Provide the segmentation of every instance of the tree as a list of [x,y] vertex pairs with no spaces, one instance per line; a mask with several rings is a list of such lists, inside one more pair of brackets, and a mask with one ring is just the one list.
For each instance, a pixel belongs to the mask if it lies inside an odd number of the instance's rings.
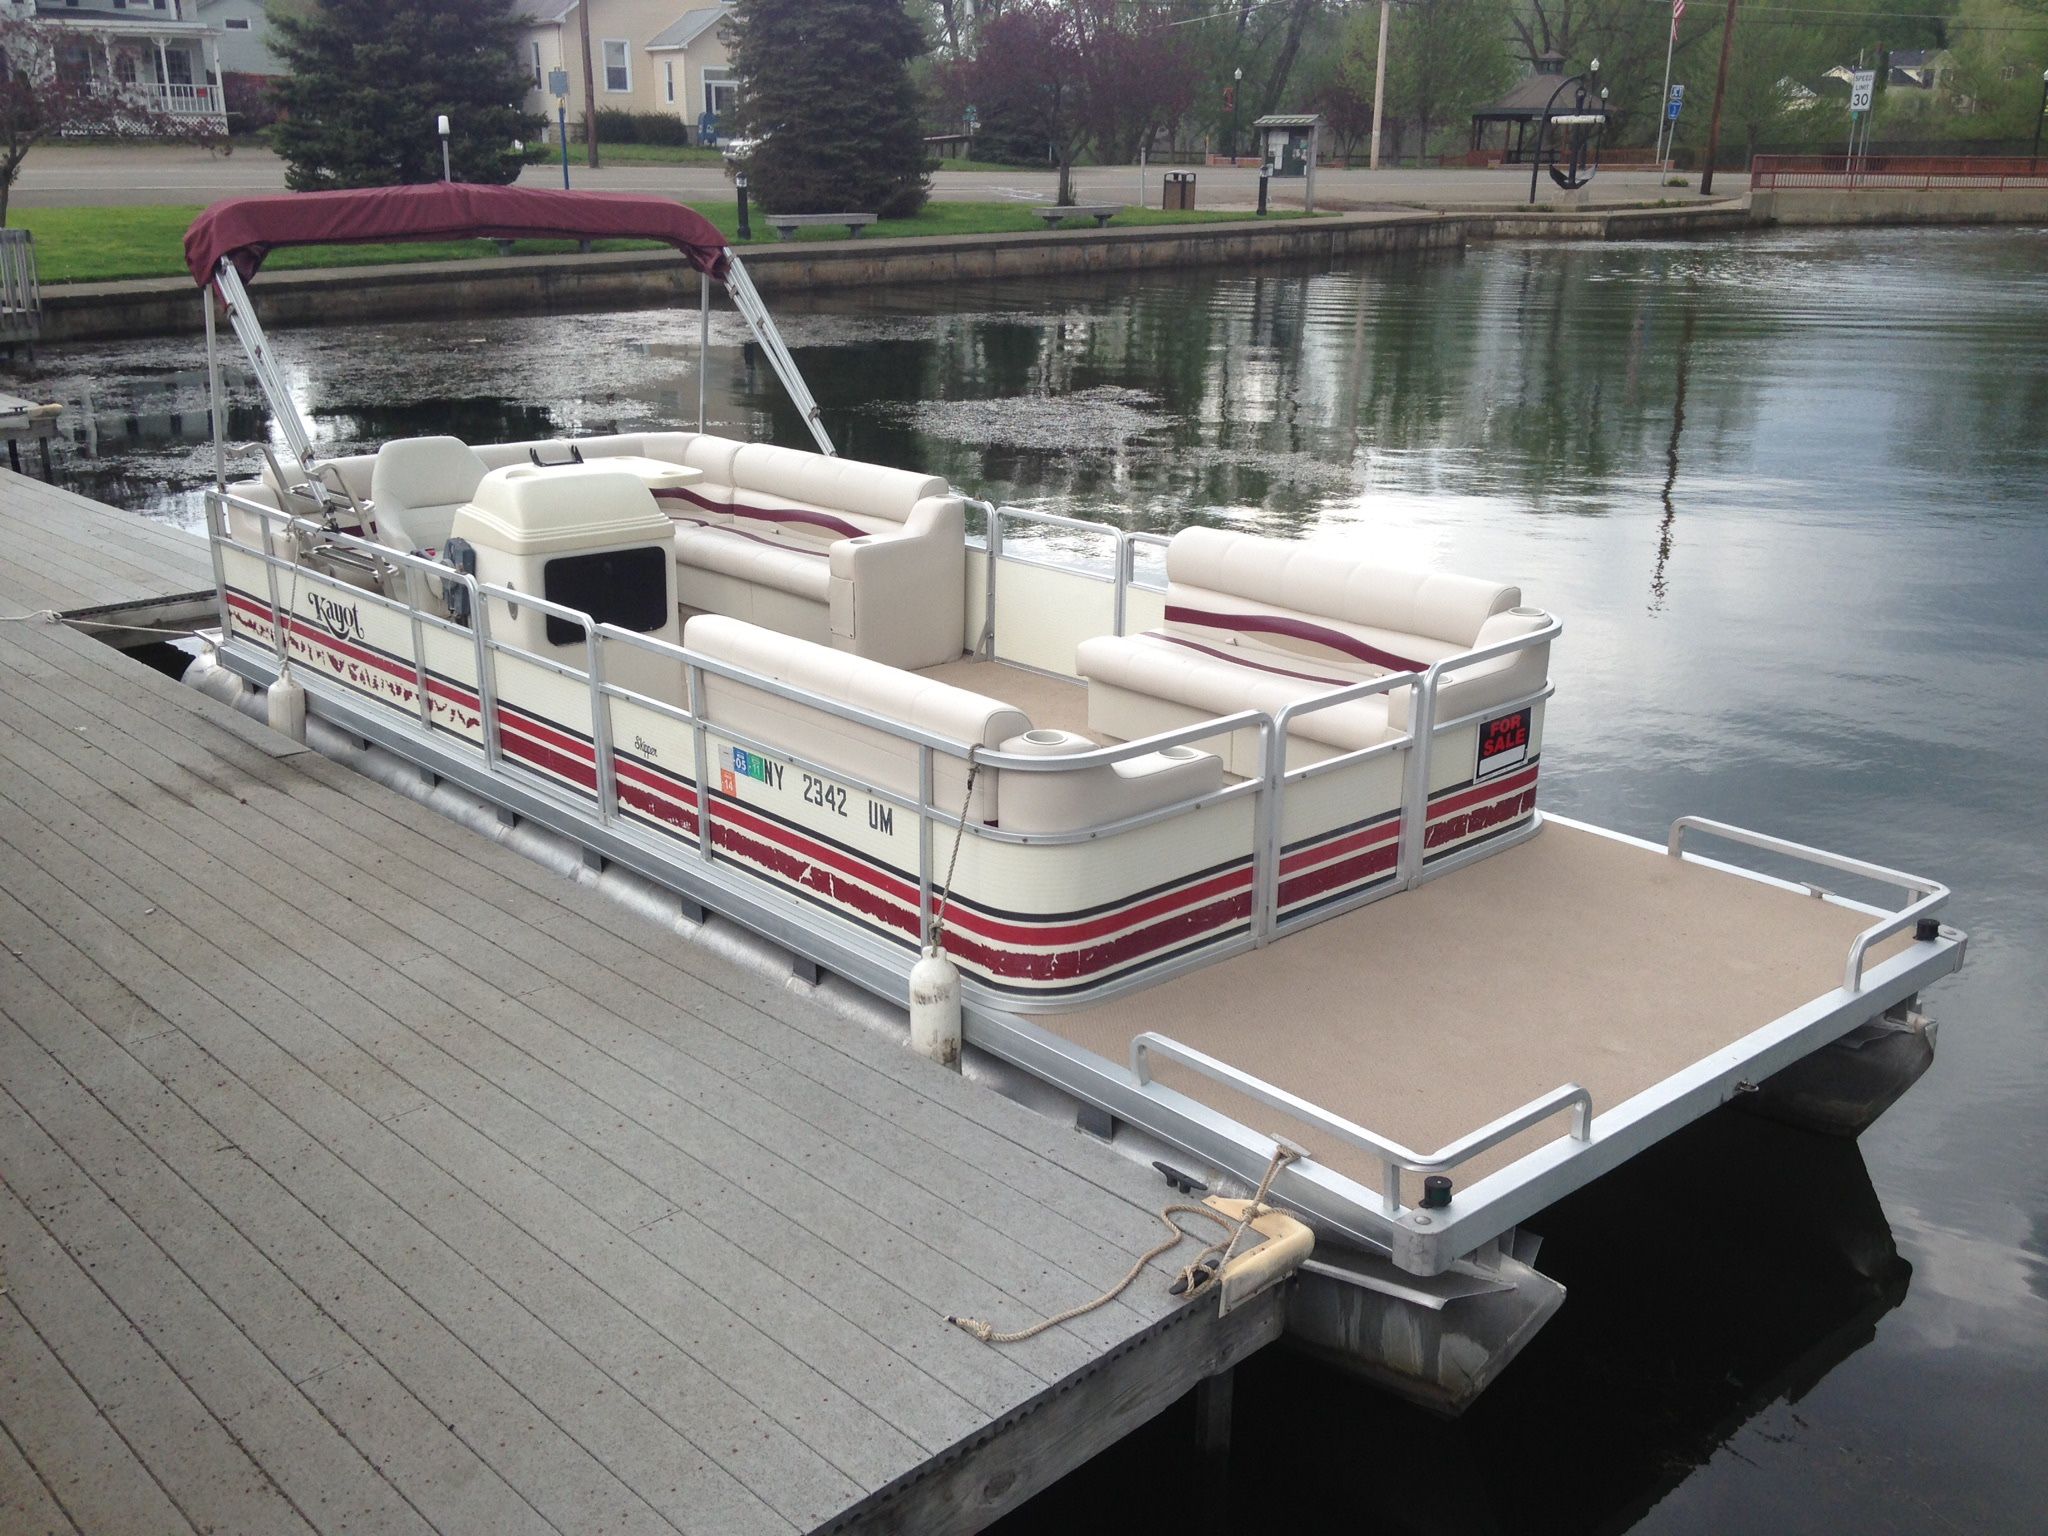
[[992,16],[983,16],[977,53],[961,67],[954,90],[974,100],[986,121],[1020,125],[1049,150],[1059,170],[1056,204],[1073,204],[1072,166],[1091,146],[1106,159],[1131,159],[1159,131],[1186,113],[1192,103],[1195,74],[1181,30],[1161,26],[1166,7],[1113,0],[1012,0]]
[[163,112],[135,82],[122,80],[97,41],[27,14],[0,15],[0,226],[5,226],[13,184],[27,155],[45,139],[60,136],[132,137],[156,139],[211,140],[219,133],[207,120]]
[[925,202],[929,189],[918,99],[908,66],[926,50],[923,32],[899,0],[741,0],[735,9],[731,58],[743,84],[737,115],[742,134],[758,141],[748,166],[763,207],[782,213],[869,211],[888,217],[909,217]]
[[442,170],[435,118],[445,113],[451,120],[450,161],[455,180],[499,184],[512,182],[526,158],[513,141],[537,139],[543,121],[521,107],[531,80],[517,53],[519,23],[508,0],[323,0],[305,16],[275,15],[278,46],[290,68],[276,90],[285,117],[272,132],[273,145],[287,162],[287,184],[295,190],[404,184],[439,180]]
[[1390,40],[1389,104],[1417,127],[1417,153],[1428,155],[1432,130],[1460,117],[1499,94],[1514,78],[1514,68],[1507,49],[1508,15],[1504,0],[1432,0],[1426,4],[1402,9]]

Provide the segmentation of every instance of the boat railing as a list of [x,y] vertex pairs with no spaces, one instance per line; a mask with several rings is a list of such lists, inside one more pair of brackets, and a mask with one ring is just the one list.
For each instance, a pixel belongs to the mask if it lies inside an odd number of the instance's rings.
[[1674,820],[1667,839],[1667,854],[1676,859],[1688,858],[1683,848],[1686,832],[1695,831],[1809,864],[1813,864],[1904,890],[1913,900],[1899,910],[1858,933],[1851,942],[1846,961],[1842,989],[1851,995],[1862,991],[1864,969],[1870,950],[1886,939],[1933,921],[1932,914],[1947,904],[1951,891],[1938,881],[1699,816],[1687,815]]
[[[965,743],[688,649],[670,641],[596,622],[586,613],[524,591],[485,583],[428,557],[401,552],[230,492],[209,492],[207,504],[225,625],[228,615],[220,551],[227,548],[264,563],[274,649],[280,670],[290,663],[285,616],[296,604],[283,585],[307,575],[302,558],[277,553],[280,539],[317,541],[406,571],[409,600],[351,584],[349,597],[404,617],[411,628],[416,708],[422,730],[468,743],[492,773],[526,772],[503,757],[498,720],[501,690],[496,658],[511,657],[588,691],[598,821],[609,829],[618,822],[617,772],[610,701],[619,700],[660,715],[692,732],[700,823],[694,843],[702,860],[714,858],[716,806],[708,792],[709,732],[827,779],[858,784],[862,792],[918,818],[920,934],[928,935],[935,902],[936,839],[950,832],[990,841],[1032,845],[1077,844],[1132,831],[1233,800],[1254,799],[1253,827],[1272,826],[1273,787],[1263,779],[1243,780],[1106,823],[1061,832],[1024,832],[969,820],[936,802],[933,763],[941,755],[1005,772],[1042,773],[1089,771],[1244,729],[1260,732],[1262,754],[1275,726],[1271,716],[1252,709],[1125,743],[1056,756],[1013,754]],[[706,705],[705,677],[720,677],[904,741],[916,749],[918,789],[913,795],[861,777],[716,718]],[[457,637],[474,652],[481,744],[452,732],[433,718],[435,684],[422,635],[429,629]],[[492,634],[492,604],[528,608],[576,627],[582,634],[583,666],[525,649]],[[685,678],[685,703],[677,704],[609,680],[605,649],[612,644],[638,649],[675,662]],[[468,623],[428,611],[419,598],[423,581],[467,593]],[[228,508],[262,520],[264,548],[241,544],[225,528]],[[1212,959],[1263,939],[1256,901],[1246,933],[1206,951]],[[1264,837],[1255,837],[1251,852],[1254,889],[1269,856]]]
[[[1111,524],[968,498],[968,504],[980,513],[984,530],[982,546],[987,558],[984,576],[985,625],[980,650],[991,659],[996,655],[999,563],[1004,562],[1047,569],[1112,587],[1110,632],[1122,636],[1128,629],[1130,592],[1164,593],[1165,586],[1142,580],[1137,571],[1139,551],[1156,549],[1162,552],[1170,541],[1167,535],[1123,529]],[[1108,540],[1112,547],[1107,572],[1086,561],[1052,558],[1013,550],[1006,535],[1011,526],[1019,524]]]
[[1445,1173],[1568,1109],[1571,1115],[1570,1136],[1580,1143],[1591,1141],[1593,1110],[1591,1094],[1579,1084],[1565,1084],[1427,1154],[1375,1133],[1285,1089],[1165,1035],[1147,1031],[1132,1038],[1128,1067],[1141,1089],[1153,1086],[1152,1060],[1155,1056],[1175,1063],[1372,1155],[1381,1164],[1381,1213],[1392,1221],[1403,1215],[1401,1175],[1405,1172],[1427,1175]]

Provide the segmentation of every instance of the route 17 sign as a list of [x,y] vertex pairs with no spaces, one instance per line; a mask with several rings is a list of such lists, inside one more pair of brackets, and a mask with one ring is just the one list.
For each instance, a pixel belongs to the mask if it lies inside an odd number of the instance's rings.
[[1850,100],[1850,109],[1853,114],[1870,110],[1874,91],[1875,70],[1854,71],[1851,77],[1852,90]]

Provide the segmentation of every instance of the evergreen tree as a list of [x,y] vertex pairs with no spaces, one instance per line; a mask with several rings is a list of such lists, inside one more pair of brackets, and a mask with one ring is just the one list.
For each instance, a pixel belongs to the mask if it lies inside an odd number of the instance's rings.
[[501,184],[514,180],[525,157],[513,147],[514,141],[536,139],[543,122],[520,108],[531,81],[517,56],[518,24],[510,0],[320,0],[305,15],[275,14],[276,33],[290,72],[277,83],[277,101],[287,114],[271,132],[274,146],[287,162],[287,182],[295,190],[390,185],[440,180],[443,168],[435,118],[444,113],[451,119],[450,158],[454,180]]
[[890,218],[913,215],[928,197],[928,183],[918,97],[908,65],[925,50],[924,33],[900,0],[741,0],[736,9],[732,60],[743,83],[738,111],[741,133],[759,140],[748,166],[761,207],[779,213],[871,211]]

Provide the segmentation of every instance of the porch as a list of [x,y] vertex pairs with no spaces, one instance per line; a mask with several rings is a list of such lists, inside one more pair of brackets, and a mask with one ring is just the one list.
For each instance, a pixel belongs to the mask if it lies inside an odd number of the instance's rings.
[[185,120],[198,120],[223,133],[227,123],[221,84],[217,29],[198,22],[138,19],[134,21],[96,18],[68,20],[57,48],[59,70],[113,81],[143,110]]

